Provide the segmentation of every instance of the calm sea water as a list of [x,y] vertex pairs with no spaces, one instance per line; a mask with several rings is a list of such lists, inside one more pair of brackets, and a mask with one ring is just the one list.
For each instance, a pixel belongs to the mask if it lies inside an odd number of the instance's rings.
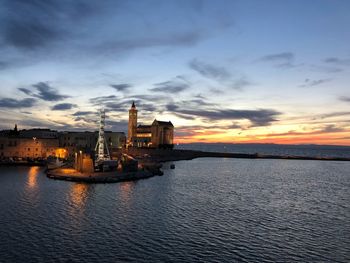
[[190,161],[175,162],[176,170],[165,169],[164,176],[126,183],[93,185],[51,180],[45,177],[41,167],[0,167],[0,262],[228,262],[350,262],[350,162],[297,161],[293,160],[259,160],[203,158]]

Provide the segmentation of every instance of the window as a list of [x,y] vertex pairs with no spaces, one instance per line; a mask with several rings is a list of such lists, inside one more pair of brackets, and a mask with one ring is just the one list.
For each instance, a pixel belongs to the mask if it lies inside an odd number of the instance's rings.
[[36,151],[38,151],[38,148],[36,148]]
[[28,151],[30,151],[30,148],[28,148]]

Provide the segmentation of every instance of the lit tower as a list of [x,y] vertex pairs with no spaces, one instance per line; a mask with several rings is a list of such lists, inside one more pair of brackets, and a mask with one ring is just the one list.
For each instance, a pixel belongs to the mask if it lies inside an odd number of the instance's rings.
[[131,145],[133,144],[133,138],[136,137],[137,127],[137,110],[134,102],[133,102],[131,107],[129,111],[129,115],[128,130],[128,144]]
[[107,143],[106,142],[104,134],[105,122],[105,113],[104,109],[101,109],[100,112],[100,117],[99,134],[97,142],[95,149],[96,156],[95,159],[96,163],[98,163],[105,160],[110,160],[110,156]]

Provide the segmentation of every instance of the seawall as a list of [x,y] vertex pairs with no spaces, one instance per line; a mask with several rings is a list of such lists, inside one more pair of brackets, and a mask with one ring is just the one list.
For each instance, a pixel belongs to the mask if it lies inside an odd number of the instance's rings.
[[164,162],[168,161],[189,160],[197,158],[207,157],[228,158],[233,158],[256,159],[279,159],[302,160],[309,160],[332,161],[350,161],[350,158],[341,158],[333,157],[335,158],[317,157],[294,156],[280,155],[269,155],[255,154],[233,153],[207,152],[202,151],[186,150],[182,150],[174,149],[176,150],[166,149],[138,148],[128,148],[125,152],[130,155],[139,160],[145,162]]

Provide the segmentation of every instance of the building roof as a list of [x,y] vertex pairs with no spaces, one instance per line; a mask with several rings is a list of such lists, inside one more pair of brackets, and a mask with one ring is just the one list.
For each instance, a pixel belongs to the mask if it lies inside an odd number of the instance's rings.
[[165,122],[167,121],[159,121],[155,119],[152,125],[156,125],[167,126],[175,127],[174,126],[171,121]]
[[138,125],[137,128],[151,128],[151,125]]
[[131,108],[136,108],[134,101],[133,100]]

